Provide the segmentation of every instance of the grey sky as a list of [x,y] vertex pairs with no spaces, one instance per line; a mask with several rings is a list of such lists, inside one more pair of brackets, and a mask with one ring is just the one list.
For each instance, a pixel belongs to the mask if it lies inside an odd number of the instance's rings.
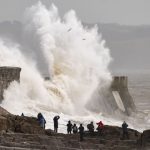
[[[83,22],[92,23],[103,22],[108,23],[117,23],[130,25],[149,24],[150,26],[150,0],[41,0],[42,2],[48,6],[53,2],[59,9],[60,14],[64,14],[67,11],[71,9],[75,9],[77,13],[77,14]],[[0,21],[9,20],[22,20],[23,14],[25,8],[30,6],[38,1],[39,0],[0,0]]]

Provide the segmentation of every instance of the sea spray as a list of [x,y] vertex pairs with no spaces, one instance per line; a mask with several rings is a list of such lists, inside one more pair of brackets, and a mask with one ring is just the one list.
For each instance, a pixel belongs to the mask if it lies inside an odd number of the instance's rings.
[[[24,42],[29,49],[25,50],[24,45],[9,47],[7,43],[1,42],[0,45],[0,56],[6,58],[1,61],[1,66],[5,65],[22,67],[20,83],[13,82],[5,92],[2,106],[14,114],[20,114],[23,112],[35,116],[38,112],[42,112],[47,115],[51,112],[77,115],[89,115],[89,107],[84,107],[91,102],[94,103],[93,98],[93,94],[97,88],[100,90],[110,84],[111,79],[111,75],[108,69],[108,66],[111,60],[109,49],[105,47],[105,43],[97,31],[97,27],[90,28],[84,27],[79,19],[78,19],[74,10],[72,10],[65,14],[63,18],[60,18],[57,8],[53,5],[48,9],[40,2],[25,11],[24,30]],[[50,77],[50,80],[44,81],[43,73]]]

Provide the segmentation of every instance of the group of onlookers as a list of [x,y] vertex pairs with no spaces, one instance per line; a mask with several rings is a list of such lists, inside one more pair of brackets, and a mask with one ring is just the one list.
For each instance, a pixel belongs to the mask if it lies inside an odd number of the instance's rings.
[[[83,140],[84,128],[82,124],[81,123],[79,127],[78,128],[76,124],[74,124],[72,125],[71,121],[68,121],[67,126],[66,124],[67,128],[67,133],[70,134],[73,132],[73,134],[79,133],[80,134],[80,138],[81,142]],[[126,138],[124,137],[129,138],[128,131],[128,124],[124,121],[122,125],[123,135],[122,139],[123,137],[123,139]],[[45,119],[41,113],[38,113],[37,117],[39,122],[40,126],[45,129],[46,120]],[[97,123],[96,122],[97,126],[96,130],[97,130],[99,135],[102,135],[104,130],[104,125],[102,121],[101,121]],[[58,131],[58,121],[60,118],[60,116],[56,116],[53,118],[54,126],[54,132],[57,133]],[[93,122],[89,123],[87,126],[88,132],[92,135],[94,134],[94,130],[95,130]]]
[[[68,124],[66,125],[67,127],[67,133],[70,134],[73,132],[74,134],[78,133],[78,129],[79,130],[80,136],[80,141],[84,141],[83,140],[84,126],[83,128],[82,124],[80,124],[79,128],[75,125],[77,124],[72,125],[71,121],[68,121]],[[54,132],[56,132],[57,134],[58,130],[58,121],[60,117],[59,116],[55,116],[53,119],[54,125]]]

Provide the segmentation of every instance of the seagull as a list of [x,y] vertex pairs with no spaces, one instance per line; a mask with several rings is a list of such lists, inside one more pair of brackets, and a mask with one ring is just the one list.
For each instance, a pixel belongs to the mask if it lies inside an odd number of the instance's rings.
[[69,32],[73,29],[71,28],[67,30],[69,31],[67,32]]

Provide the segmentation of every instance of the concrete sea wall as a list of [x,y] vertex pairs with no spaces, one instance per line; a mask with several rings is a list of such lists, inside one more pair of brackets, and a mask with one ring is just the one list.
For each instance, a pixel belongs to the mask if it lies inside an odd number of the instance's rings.
[[4,91],[9,85],[13,80],[14,82],[14,80],[19,82],[20,80],[20,76],[21,68],[17,67],[7,67],[3,66],[5,67],[0,67],[0,103],[3,99],[3,95]]
[[110,89],[111,92],[113,96],[113,102],[114,100],[116,104],[119,109],[124,112],[128,115],[131,115],[129,114],[133,111],[136,111],[136,108],[132,97],[129,92],[128,87],[128,77],[126,76],[115,76],[113,79]]

